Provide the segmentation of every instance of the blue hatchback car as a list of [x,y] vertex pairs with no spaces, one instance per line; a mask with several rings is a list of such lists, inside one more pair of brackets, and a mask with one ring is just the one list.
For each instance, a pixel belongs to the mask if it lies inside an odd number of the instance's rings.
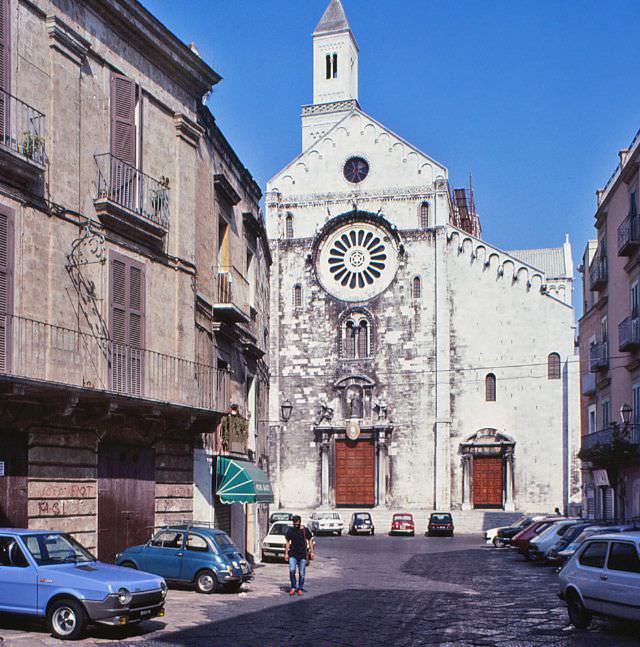
[[58,532],[0,528],[0,612],[22,614],[46,617],[52,634],[57,638],[70,640],[79,638],[89,622],[113,625],[124,625],[163,615],[167,586],[163,579],[149,573],[137,572],[100,562],[70,535]]
[[192,584],[198,592],[207,594],[224,590],[237,593],[243,582],[254,578],[251,567],[225,532],[220,530],[206,527],[186,525],[177,525],[164,528],[157,532],[147,544],[127,548],[116,556],[116,564],[157,574],[170,582]]

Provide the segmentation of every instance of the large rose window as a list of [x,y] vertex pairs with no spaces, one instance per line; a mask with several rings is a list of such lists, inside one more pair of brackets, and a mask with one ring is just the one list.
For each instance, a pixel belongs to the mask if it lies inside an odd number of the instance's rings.
[[347,225],[332,233],[324,242],[320,251],[317,270],[321,282],[326,290],[339,298],[349,301],[360,301],[367,300],[386,289],[393,278],[397,265],[397,256],[395,247],[387,232],[381,228],[365,222]]

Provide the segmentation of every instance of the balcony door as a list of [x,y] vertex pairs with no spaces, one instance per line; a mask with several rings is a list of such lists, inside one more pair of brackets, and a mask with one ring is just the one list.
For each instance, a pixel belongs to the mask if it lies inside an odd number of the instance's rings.
[[110,344],[109,381],[111,391],[139,398],[144,395],[144,366],[145,362],[144,351],[145,329],[145,268],[143,264],[115,252],[110,253]]

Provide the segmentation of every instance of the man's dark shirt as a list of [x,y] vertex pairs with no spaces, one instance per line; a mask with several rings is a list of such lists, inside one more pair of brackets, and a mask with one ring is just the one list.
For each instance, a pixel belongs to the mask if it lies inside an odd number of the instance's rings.
[[301,527],[298,528],[294,527],[290,527],[287,529],[285,537],[287,541],[291,542],[289,550],[289,555],[300,559],[307,559],[307,547],[306,542],[312,538],[310,531],[305,527]]

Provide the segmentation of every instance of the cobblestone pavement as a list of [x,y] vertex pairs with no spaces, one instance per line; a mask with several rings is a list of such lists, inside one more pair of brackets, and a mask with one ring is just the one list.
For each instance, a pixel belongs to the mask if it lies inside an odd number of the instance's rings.
[[[309,645],[325,647],[389,645],[407,647],[415,645],[518,647],[528,645],[551,647],[625,647],[640,644],[640,625],[607,620],[595,620],[591,631],[578,631],[568,626],[565,608],[556,597],[557,577],[551,568],[528,563],[511,551],[486,548],[478,537],[435,538],[367,537],[319,538],[318,557],[309,570],[305,597],[289,598],[285,564],[270,564],[257,569],[256,581],[244,586],[240,594],[199,595],[187,589],[169,591],[166,618],[123,630],[94,627],[80,644],[120,646],[142,644],[146,647],[189,646]],[[57,644],[47,633],[43,624],[14,617],[1,617],[0,630],[4,645],[26,647]]]

